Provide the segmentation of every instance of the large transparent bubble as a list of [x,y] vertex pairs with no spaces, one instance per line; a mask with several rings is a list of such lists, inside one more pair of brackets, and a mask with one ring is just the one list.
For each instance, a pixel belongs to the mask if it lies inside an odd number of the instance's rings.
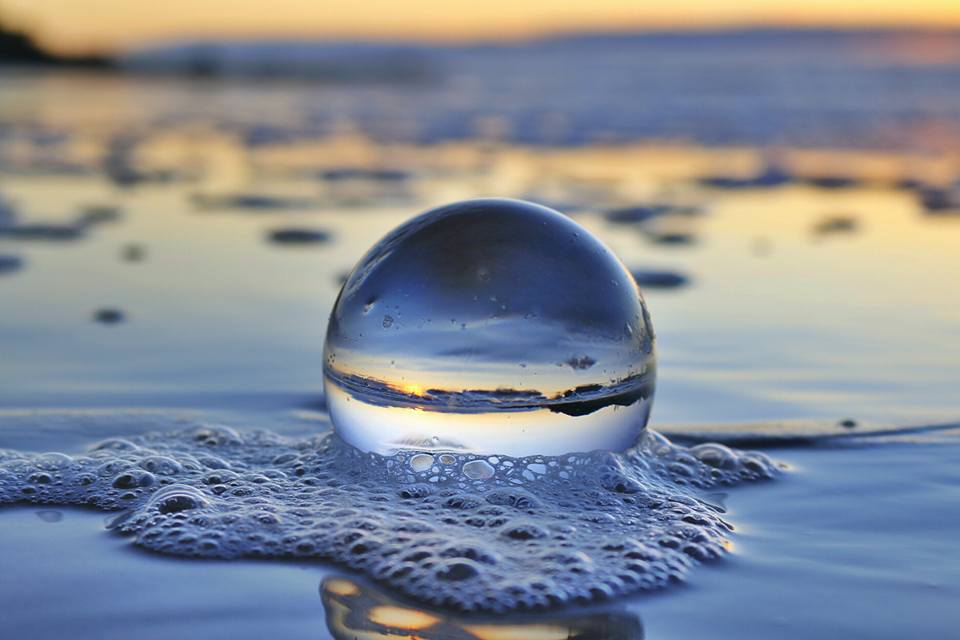
[[325,389],[332,420],[341,438],[362,450],[386,455],[405,449],[515,455],[554,455],[595,450],[622,450],[632,445],[647,425],[655,381],[654,334],[642,296],[626,268],[606,246],[578,224],[558,212],[530,203],[504,199],[484,199],[461,202],[431,210],[394,230],[364,255],[347,280],[331,314],[325,349]]

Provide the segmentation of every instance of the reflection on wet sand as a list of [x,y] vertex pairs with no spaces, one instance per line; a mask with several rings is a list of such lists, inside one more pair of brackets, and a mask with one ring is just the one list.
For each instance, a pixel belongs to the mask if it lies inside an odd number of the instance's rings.
[[328,629],[336,640],[369,640],[399,638],[427,640],[642,640],[644,634],[641,621],[637,615],[625,609],[596,610],[577,613],[563,612],[535,615],[511,616],[507,619],[483,617],[460,617],[441,611],[426,610],[400,602],[380,590],[345,577],[327,577],[320,588]]

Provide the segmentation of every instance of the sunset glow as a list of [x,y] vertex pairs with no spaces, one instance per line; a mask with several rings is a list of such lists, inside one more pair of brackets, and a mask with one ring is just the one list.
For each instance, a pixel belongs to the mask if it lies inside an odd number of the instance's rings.
[[694,0],[655,6],[633,0],[532,0],[524,3],[496,0],[480,3],[462,1],[416,0],[400,3],[385,0],[368,0],[362,3],[318,3],[311,0],[253,0],[241,3],[224,0],[168,0],[158,9],[127,0],[0,0],[0,15],[38,33],[46,44],[63,51],[134,48],[151,42],[198,37],[301,37],[421,39],[443,41],[515,38],[566,31],[657,28],[693,28],[764,24],[811,26],[919,26],[940,28],[960,25],[960,5],[954,0],[918,0],[909,4],[892,0],[732,0],[721,3],[710,0]]

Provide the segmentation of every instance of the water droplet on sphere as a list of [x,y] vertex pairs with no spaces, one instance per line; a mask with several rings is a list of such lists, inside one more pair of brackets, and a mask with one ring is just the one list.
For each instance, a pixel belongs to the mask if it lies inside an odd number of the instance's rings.
[[[516,200],[486,199],[462,202],[434,209],[405,223],[386,236],[362,258],[345,283],[331,315],[325,350],[325,389],[333,423],[340,437],[361,450],[387,454],[406,449],[514,455],[555,455],[601,449],[621,450],[631,446],[645,427],[652,402],[655,373],[654,339],[644,302],[629,272],[605,245],[565,215],[544,207]],[[391,310],[392,316],[369,314],[371,300]]]

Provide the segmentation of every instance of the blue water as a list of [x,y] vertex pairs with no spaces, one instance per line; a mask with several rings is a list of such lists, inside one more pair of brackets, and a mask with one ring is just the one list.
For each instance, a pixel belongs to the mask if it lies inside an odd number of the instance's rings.
[[[597,606],[510,617],[464,617],[415,604],[356,576],[345,576],[360,592],[350,595],[350,629],[384,630],[370,610],[382,604],[435,618],[422,636],[443,639],[443,628],[485,623],[523,629],[523,625],[550,625],[570,629],[603,623],[621,634],[583,636],[632,638],[689,635],[753,638],[853,637],[893,638],[916,634],[931,638],[950,638],[958,620],[951,605],[960,590],[960,566],[953,560],[954,504],[958,496],[960,443],[954,434],[931,433],[888,441],[773,449],[770,453],[790,466],[790,472],[773,482],[709,496],[726,507],[725,518],[735,523],[732,554],[698,569],[681,585],[664,592],[623,599]],[[333,620],[338,609],[322,606],[320,584],[343,574],[312,563],[196,560],[180,560],[139,550],[126,539],[104,531],[104,515],[89,510],[36,505],[2,508],[6,579],[0,585],[6,629],[16,637],[59,638],[68,627],[78,637],[260,637],[267,632],[282,632],[285,637],[341,637]],[[54,444],[71,452],[88,439],[152,420],[147,416],[121,412],[47,413],[40,415],[3,415],[5,446],[20,438],[16,427],[31,433],[40,450]],[[280,433],[299,434],[306,424],[321,429],[323,423],[305,418],[277,421],[271,426]],[[192,414],[183,419],[236,420],[232,415]],[[161,428],[169,418],[154,418],[148,428]]]
[[[280,79],[315,61],[319,69],[337,69],[352,82],[327,82],[307,92],[310,100],[289,100],[298,93],[285,84],[265,88],[274,110],[248,105],[234,115],[238,121],[254,118],[260,126],[245,128],[245,139],[252,144],[271,144],[337,128],[345,116],[379,139],[430,142],[488,136],[537,145],[576,145],[633,140],[691,141],[702,144],[946,148],[958,141],[956,123],[960,113],[960,60],[957,33],[896,30],[854,33],[757,29],[697,33],[572,36],[498,46],[356,46],[302,42],[215,42],[200,48],[206,61],[230,74],[266,69]],[[223,103],[235,105],[240,96],[229,89],[192,88],[167,105],[178,110],[218,113]],[[177,66],[199,50],[182,44],[132,55],[130,62]],[[203,101],[190,99],[199,92]]]
[[[772,57],[728,50],[715,64],[673,43],[649,59],[632,50],[595,46],[586,54],[555,45],[518,59],[503,51],[466,53],[444,82],[425,88],[223,84],[66,76],[3,76],[0,92],[0,196],[0,226],[34,229],[0,235],[0,254],[19,267],[0,271],[0,448],[76,452],[103,438],[169,430],[184,422],[207,421],[304,437],[329,428],[323,393],[323,344],[328,316],[346,271],[385,232],[430,206],[481,195],[527,197],[559,207],[610,246],[632,271],[666,273],[644,291],[657,332],[659,381],[650,426],[681,435],[704,425],[810,418],[902,425],[956,421],[959,412],[960,318],[955,297],[960,216],[927,210],[917,192],[897,183],[918,178],[947,190],[960,174],[953,158],[938,151],[952,140],[955,62],[904,60],[902,47],[877,55],[783,53]],[[734,637],[953,637],[960,568],[952,552],[960,447],[949,432],[872,442],[781,448],[760,447],[791,468],[776,480],[710,496],[735,527],[729,554],[692,572],[683,586],[591,607],[494,622],[616,629],[621,635]],[[337,637],[336,607],[359,611],[350,624],[367,624],[377,603],[419,611],[418,605],[348,573],[357,591],[330,592],[332,569],[314,563],[187,561],[146,553],[105,529],[101,513],[54,506],[3,507],[0,600],[5,626],[19,637],[245,637]],[[119,218],[82,223],[87,205],[119,206]],[[667,203],[667,215],[612,215],[613,210]],[[276,243],[282,230],[301,230],[324,242]],[[425,147],[384,140],[458,140],[479,128],[480,138]],[[736,176],[739,189],[704,187],[704,176]],[[547,111],[559,113],[547,138],[531,132]],[[426,615],[459,629],[472,622],[428,609]],[[381,122],[412,123],[407,137],[376,129]],[[526,149],[515,141],[533,139],[578,147]],[[823,188],[812,177],[855,177],[841,188]],[[677,136],[711,145],[662,145]],[[830,148],[837,145],[888,149],[863,153]],[[712,435],[744,433],[756,427],[728,426]],[[560,59],[570,71],[563,78],[548,72]],[[758,143],[784,143],[757,149],[720,146]],[[606,136],[626,145],[583,144]],[[491,93],[512,98],[487,109]],[[521,67],[534,83],[502,70]],[[584,91],[595,67],[607,69]]]

